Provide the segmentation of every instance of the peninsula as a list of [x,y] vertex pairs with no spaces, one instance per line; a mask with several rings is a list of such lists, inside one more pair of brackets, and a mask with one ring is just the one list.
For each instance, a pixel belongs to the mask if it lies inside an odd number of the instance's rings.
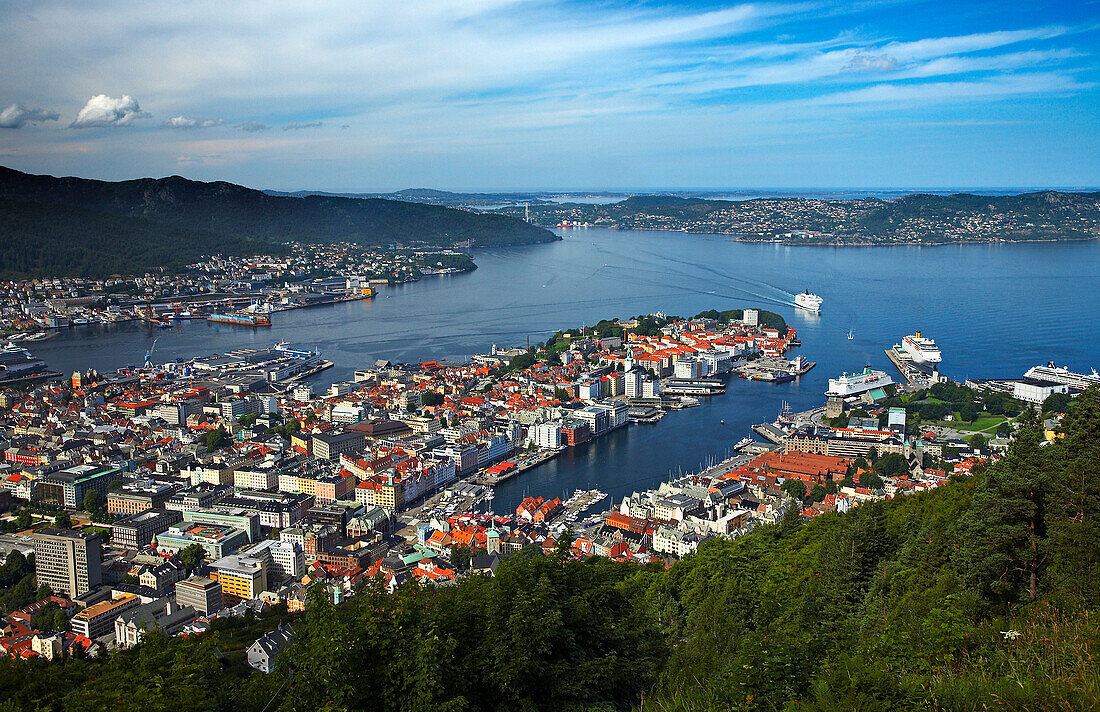
[[728,234],[741,241],[806,244],[868,245],[901,243],[912,244],[1084,240],[1100,238],[1100,192],[1078,193],[1046,191],[1005,196],[912,194],[892,201],[879,198],[844,199],[766,198],[739,201],[651,195],[634,196],[612,204],[561,203],[502,208],[501,214],[521,216],[528,210],[532,223],[565,228],[590,226],[619,229],[658,230]]

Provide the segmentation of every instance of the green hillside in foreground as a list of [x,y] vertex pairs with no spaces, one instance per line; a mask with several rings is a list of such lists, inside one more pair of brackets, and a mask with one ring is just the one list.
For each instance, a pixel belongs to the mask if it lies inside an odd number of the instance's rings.
[[[208,254],[211,234],[232,248],[249,240],[260,245],[297,241],[309,243],[347,241],[367,246],[418,245],[446,247],[469,240],[475,245],[488,247],[548,242],[559,239],[549,231],[513,217],[470,212],[440,206],[381,199],[362,199],[327,196],[292,197],[271,195],[231,183],[191,181],[178,176],[115,182],[33,175],[0,166],[0,200],[8,201],[4,212],[13,224],[5,232],[17,249],[34,237],[56,244],[66,241],[67,262],[84,260],[99,263],[98,246],[112,238],[116,230],[124,235],[126,248],[142,242],[165,241],[165,236],[180,244],[168,254]],[[31,248],[5,260],[23,274],[36,274],[60,265],[35,260],[36,252]],[[165,265],[155,254],[139,251],[128,258],[139,272]],[[37,206],[58,207],[53,215]],[[76,253],[85,248],[91,253],[87,258]]]
[[1024,417],[1018,440],[1003,461],[930,492],[862,506],[805,522],[796,515],[733,541],[713,541],[670,569],[593,559],[576,563],[528,550],[503,561],[495,578],[473,578],[442,588],[401,587],[393,596],[369,589],[337,607],[315,598],[306,613],[289,617],[299,639],[279,670],[266,676],[244,666],[241,652],[249,636],[276,620],[219,623],[217,633],[181,640],[150,635],[145,644],[102,660],[34,661],[0,658],[0,702],[9,710],[319,710],[747,710],[1090,710],[1100,706],[1100,527],[1100,388],[1079,396],[1062,423],[1064,438],[1044,446],[1039,421]]

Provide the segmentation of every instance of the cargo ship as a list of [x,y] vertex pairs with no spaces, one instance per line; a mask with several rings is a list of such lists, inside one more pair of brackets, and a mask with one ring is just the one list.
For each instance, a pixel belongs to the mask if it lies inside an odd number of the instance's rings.
[[207,320],[212,323],[220,323],[238,326],[255,327],[264,327],[271,326],[271,321],[266,315],[260,314],[223,314],[213,313],[208,316]]

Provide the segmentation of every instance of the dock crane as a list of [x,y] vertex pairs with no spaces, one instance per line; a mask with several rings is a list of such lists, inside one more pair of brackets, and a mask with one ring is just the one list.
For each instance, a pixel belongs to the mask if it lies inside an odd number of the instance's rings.
[[151,367],[151,357],[155,349],[158,340],[159,339],[155,338],[152,343],[150,347],[147,351],[144,358],[144,367]]

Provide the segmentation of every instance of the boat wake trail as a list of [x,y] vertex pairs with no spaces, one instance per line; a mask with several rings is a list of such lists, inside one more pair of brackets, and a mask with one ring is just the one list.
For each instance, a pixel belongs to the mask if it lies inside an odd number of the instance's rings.
[[[795,306],[794,295],[782,289],[768,283],[741,277],[734,277],[727,273],[704,264],[676,258],[645,250],[638,251],[663,261],[682,265],[709,274],[719,279],[707,280],[721,288],[734,290],[769,303],[785,306]],[[687,270],[671,268],[666,264],[647,262],[646,264],[664,268],[656,273],[666,276],[671,273],[693,280],[698,280],[700,276]],[[683,287],[687,291],[702,294],[710,294],[713,292]],[[718,295],[736,299],[745,299],[743,296]]]

